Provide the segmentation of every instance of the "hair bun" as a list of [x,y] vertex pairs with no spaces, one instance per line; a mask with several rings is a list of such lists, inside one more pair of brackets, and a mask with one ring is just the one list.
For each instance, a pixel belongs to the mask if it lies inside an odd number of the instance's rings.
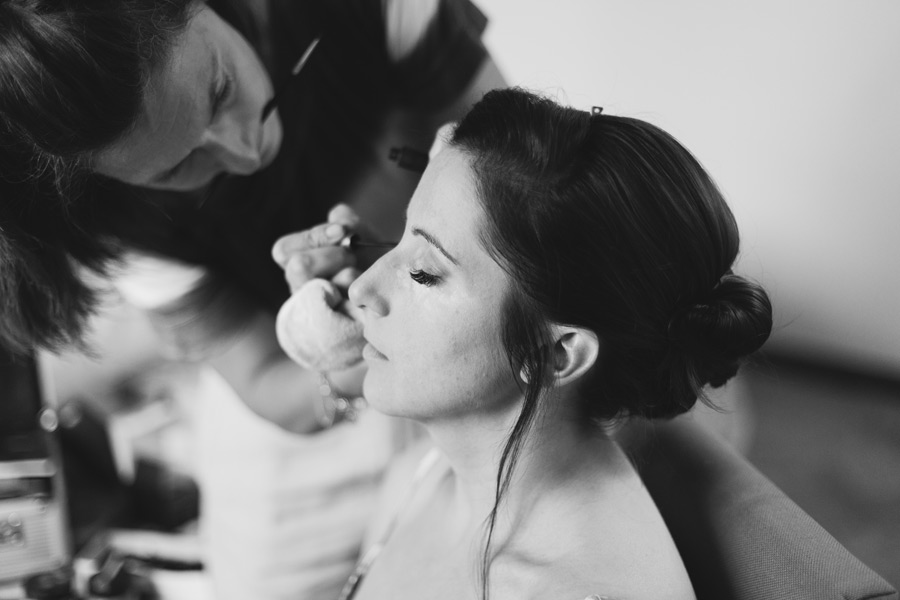
[[769,297],[761,286],[740,276],[729,273],[722,277],[719,283],[705,299],[676,314],[669,323],[669,338],[673,351],[683,354],[683,358],[698,379],[697,384],[704,385],[721,386],[737,372],[740,359],[759,349],[768,338],[772,327],[772,309]]

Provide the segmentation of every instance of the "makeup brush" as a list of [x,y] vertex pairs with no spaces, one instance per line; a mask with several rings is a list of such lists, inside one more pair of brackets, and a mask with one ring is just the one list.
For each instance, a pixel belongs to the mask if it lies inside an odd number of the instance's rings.
[[354,250],[361,247],[384,248],[389,249],[395,247],[399,242],[382,242],[366,241],[361,239],[358,234],[351,234],[351,235],[344,237],[339,244],[342,248],[349,250]]
[[320,41],[321,37],[316,37],[309,45],[292,69],[291,74],[281,85],[274,95],[265,105],[262,112],[261,119],[265,120],[268,116],[276,107],[278,103],[282,98],[289,85],[301,71],[307,62]]

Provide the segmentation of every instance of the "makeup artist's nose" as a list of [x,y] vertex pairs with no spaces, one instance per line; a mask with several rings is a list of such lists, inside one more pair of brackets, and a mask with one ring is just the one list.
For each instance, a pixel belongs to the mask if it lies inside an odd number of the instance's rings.
[[258,170],[262,165],[262,160],[259,141],[261,131],[258,125],[247,126],[234,119],[223,117],[219,122],[207,130],[204,141],[204,146],[216,160],[226,172],[241,175],[249,175]]
[[364,313],[382,317],[387,315],[389,311],[389,306],[385,296],[379,292],[379,281],[383,281],[379,272],[383,267],[384,257],[382,257],[356,279],[350,286],[348,290],[348,297],[351,303],[363,310]]

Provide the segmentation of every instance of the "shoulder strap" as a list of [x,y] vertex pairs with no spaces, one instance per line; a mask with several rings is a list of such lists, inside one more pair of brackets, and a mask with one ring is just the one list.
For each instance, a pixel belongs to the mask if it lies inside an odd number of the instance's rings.
[[363,579],[389,540],[395,529],[401,516],[406,510],[427,476],[438,462],[440,451],[436,448],[432,448],[422,457],[416,470],[411,484],[384,532],[377,542],[371,545],[361,557],[339,596],[339,600],[351,600]]

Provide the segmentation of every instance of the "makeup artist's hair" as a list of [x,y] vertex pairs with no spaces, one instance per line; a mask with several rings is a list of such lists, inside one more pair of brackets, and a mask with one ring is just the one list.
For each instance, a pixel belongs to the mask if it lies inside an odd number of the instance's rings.
[[0,231],[0,343],[19,351],[34,347],[57,348],[82,339],[85,321],[97,304],[96,292],[81,279],[84,270],[102,273],[119,249],[113,238],[103,235],[114,216],[98,210],[87,198],[91,156],[127,134],[142,110],[143,93],[151,72],[166,60],[173,40],[190,19],[192,0],[0,0]]
[[486,216],[481,242],[516,283],[504,305],[504,345],[514,374],[523,369],[528,378],[522,410],[506,442],[497,476],[496,501],[488,522],[482,570],[482,595],[487,598],[491,538],[496,515],[524,440],[540,408],[541,397],[553,384],[549,323],[587,328],[597,334],[602,347],[598,362],[579,383],[584,418],[603,421],[623,417],[668,418],[684,412],[693,406],[707,385],[718,388],[735,375],[741,360],[764,344],[772,328],[770,299],[760,286],[730,271],[740,249],[736,221],[718,189],[696,159],[670,135],[645,121],[571,109],[517,88],[489,92],[456,127],[450,143],[470,156],[479,197]]

